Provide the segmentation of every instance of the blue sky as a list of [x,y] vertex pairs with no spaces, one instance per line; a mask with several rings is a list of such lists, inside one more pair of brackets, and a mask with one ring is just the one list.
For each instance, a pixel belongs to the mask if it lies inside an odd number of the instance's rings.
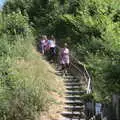
[[0,7],[2,7],[5,1],[6,0],[0,0]]

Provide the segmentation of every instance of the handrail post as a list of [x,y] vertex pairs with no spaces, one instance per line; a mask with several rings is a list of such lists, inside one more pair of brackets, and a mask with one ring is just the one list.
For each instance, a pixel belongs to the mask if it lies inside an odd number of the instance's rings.
[[87,94],[90,94],[91,92],[91,84],[90,86],[91,82],[91,79],[89,78],[87,89]]

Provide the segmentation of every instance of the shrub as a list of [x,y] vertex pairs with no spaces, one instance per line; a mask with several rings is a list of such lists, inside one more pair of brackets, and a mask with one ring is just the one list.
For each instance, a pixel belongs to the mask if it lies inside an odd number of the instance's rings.
[[22,35],[26,36],[30,29],[29,30],[28,20],[29,20],[27,16],[23,16],[19,10],[17,13],[13,12],[6,15],[4,15],[4,26],[3,31],[8,34],[13,35],[19,34]]

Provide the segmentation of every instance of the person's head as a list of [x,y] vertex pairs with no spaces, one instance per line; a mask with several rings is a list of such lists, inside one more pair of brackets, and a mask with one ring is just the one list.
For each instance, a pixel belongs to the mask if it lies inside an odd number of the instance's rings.
[[46,35],[42,35],[42,39],[47,40],[47,36]]
[[64,43],[64,48],[67,48],[68,46],[68,44],[66,43]]
[[55,38],[52,34],[51,36],[51,40],[55,40]]

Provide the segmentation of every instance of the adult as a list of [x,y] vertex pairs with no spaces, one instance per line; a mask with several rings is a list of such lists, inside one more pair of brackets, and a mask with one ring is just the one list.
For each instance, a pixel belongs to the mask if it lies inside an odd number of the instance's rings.
[[45,37],[47,36],[43,35],[42,36],[42,37],[40,41],[41,51],[41,52],[44,56],[45,50]]
[[45,42],[44,43],[44,53],[47,53],[48,49],[48,39],[46,35],[43,36],[45,37],[43,37]]
[[60,54],[60,63],[62,66],[62,70],[66,73],[69,67],[70,62],[69,55],[69,51],[67,43],[65,43],[64,46],[65,47],[61,49]]
[[56,49],[56,44],[54,36],[53,35],[50,37],[49,44],[50,57],[51,62],[55,61]]

